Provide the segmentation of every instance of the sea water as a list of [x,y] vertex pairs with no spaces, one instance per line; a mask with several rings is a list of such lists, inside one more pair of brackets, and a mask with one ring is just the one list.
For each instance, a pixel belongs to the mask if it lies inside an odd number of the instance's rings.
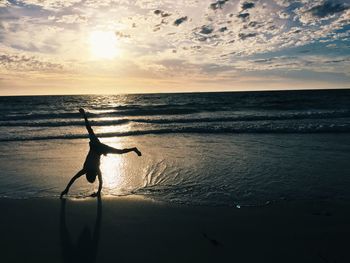
[[[85,109],[95,132],[103,142],[117,148],[138,147],[144,156],[140,157],[133,153],[103,156],[101,165],[104,181],[103,195],[141,195],[161,201],[192,204],[215,205],[260,205],[279,200],[318,200],[329,199],[350,200],[350,90],[251,92],[171,94],[54,96],[0,97],[0,197],[22,198],[58,196],[73,175],[81,168],[88,150],[88,138],[83,119],[77,110],[81,107]],[[97,188],[97,184],[89,184],[82,178],[71,188],[70,195],[74,197],[85,197]]]

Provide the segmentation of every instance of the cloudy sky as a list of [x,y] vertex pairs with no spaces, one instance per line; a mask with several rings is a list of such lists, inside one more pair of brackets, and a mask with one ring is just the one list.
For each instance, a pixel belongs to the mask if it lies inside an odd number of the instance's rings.
[[211,0],[160,0],[156,1],[142,0],[28,0],[18,1],[0,0],[0,95],[13,94],[58,94],[158,92],[204,91],[319,88],[350,88],[350,0],[337,1],[319,0],[247,0]]

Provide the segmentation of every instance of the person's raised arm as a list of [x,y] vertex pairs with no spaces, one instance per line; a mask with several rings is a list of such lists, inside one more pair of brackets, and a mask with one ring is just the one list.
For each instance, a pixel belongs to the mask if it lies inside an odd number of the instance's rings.
[[90,140],[98,140],[88,120],[84,109],[82,108],[80,108],[79,111],[83,116],[85,121],[86,128],[89,134]]

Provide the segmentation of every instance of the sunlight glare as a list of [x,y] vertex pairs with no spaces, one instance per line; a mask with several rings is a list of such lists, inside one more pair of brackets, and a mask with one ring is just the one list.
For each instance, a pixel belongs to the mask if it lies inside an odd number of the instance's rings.
[[112,59],[116,57],[119,53],[119,50],[117,44],[117,38],[114,32],[110,31],[95,31],[90,34],[90,36],[89,41],[91,54],[93,58],[100,59]]
[[102,157],[101,170],[103,176],[104,184],[104,188],[106,188],[107,192],[112,190],[120,186],[121,182],[121,175],[120,175],[122,166],[121,162],[122,160],[120,156],[112,155],[110,155]]

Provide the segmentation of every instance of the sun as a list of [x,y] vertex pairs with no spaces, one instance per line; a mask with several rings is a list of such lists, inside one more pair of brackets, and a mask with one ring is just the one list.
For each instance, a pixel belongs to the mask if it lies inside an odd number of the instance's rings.
[[119,53],[119,50],[117,44],[117,38],[114,32],[110,31],[93,31],[95,32],[91,32],[89,39],[90,49],[92,57],[96,59],[112,59],[116,57]]

